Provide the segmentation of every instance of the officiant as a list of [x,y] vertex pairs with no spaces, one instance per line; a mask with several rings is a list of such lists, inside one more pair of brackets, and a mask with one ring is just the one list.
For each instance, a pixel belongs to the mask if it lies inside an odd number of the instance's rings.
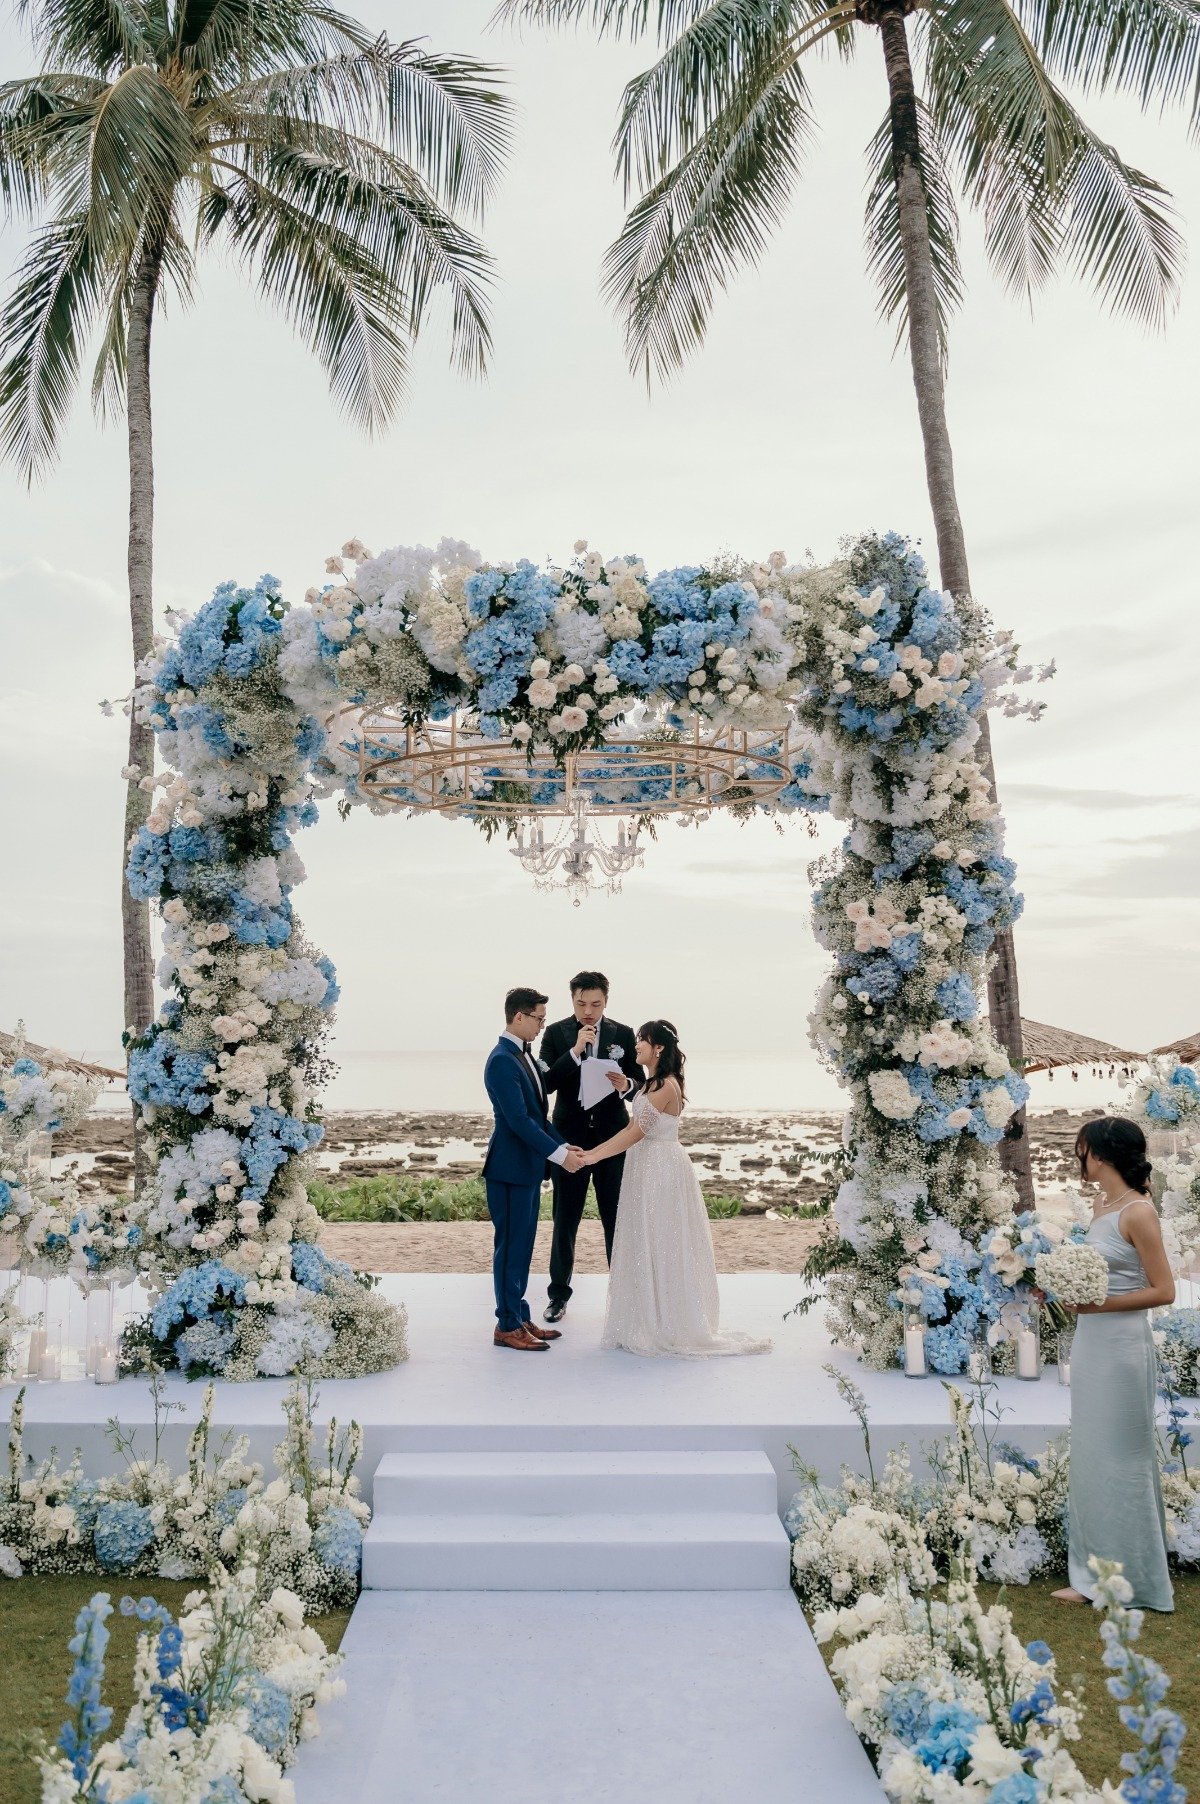
[[[629,1124],[626,1102],[639,1088],[643,1077],[636,1063],[634,1031],[606,1015],[610,987],[606,975],[597,971],[580,971],[570,982],[573,1015],[547,1026],[540,1046],[545,1088],[554,1095],[553,1123],[570,1144],[586,1149],[599,1145]],[[543,1317],[550,1324],[562,1320],[571,1295],[577,1233],[586,1203],[589,1183],[593,1184],[610,1264],[624,1161],[623,1155],[573,1173],[557,1166],[553,1168],[553,1227],[548,1304]],[[584,1064],[596,1061],[592,1070],[585,1073]]]

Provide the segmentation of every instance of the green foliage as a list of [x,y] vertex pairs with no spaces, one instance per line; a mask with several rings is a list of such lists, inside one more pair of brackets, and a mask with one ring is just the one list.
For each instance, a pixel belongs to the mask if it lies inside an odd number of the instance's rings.
[[485,1186],[482,1177],[456,1181],[434,1175],[387,1174],[368,1178],[356,1178],[332,1185],[320,1180],[308,1181],[308,1198],[324,1220],[336,1222],[372,1222],[389,1223],[488,1220]]
[[739,1198],[731,1195],[705,1193],[705,1204],[709,1219],[731,1219],[741,1215],[741,1202]]

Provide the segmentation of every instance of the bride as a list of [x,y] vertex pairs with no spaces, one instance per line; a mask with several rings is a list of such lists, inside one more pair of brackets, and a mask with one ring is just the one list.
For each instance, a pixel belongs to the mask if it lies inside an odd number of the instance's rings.
[[632,1103],[632,1122],[614,1137],[582,1155],[588,1166],[627,1151],[615,1231],[602,1345],[646,1355],[667,1354],[692,1357],[767,1352],[772,1343],[735,1332],[720,1332],[717,1276],[707,1213],[697,1176],[679,1139],[679,1122],[685,1099],[683,1076],[685,1059],[672,1023],[655,1019],[638,1030],[635,1058],[648,1072],[648,1082]]

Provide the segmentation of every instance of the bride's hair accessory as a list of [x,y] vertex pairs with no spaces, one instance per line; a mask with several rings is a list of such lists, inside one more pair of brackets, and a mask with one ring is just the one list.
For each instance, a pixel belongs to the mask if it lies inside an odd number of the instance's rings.
[[669,1077],[674,1077],[678,1084],[682,1095],[686,1098],[684,1075],[686,1057],[679,1044],[678,1033],[673,1023],[663,1018],[659,1018],[646,1023],[639,1029],[637,1038],[647,1042],[658,1050],[659,1055],[656,1068],[647,1089],[659,1089]]

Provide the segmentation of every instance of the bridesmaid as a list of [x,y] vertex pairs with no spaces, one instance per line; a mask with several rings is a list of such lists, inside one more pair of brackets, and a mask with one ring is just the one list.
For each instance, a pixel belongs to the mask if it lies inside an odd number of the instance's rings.
[[1069,1586],[1052,1594],[1067,1604],[1091,1601],[1096,1583],[1087,1563],[1092,1556],[1120,1561],[1136,1606],[1169,1613],[1173,1609],[1155,1427],[1156,1359],[1148,1311],[1174,1301],[1175,1287],[1149,1187],[1150,1171],[1145,1137],[1136,1123],[1116,1116],[1086,1121],[1076,1140],[1081,1180],[1099,1187],[1086,1242],[1102,1251],[1109,1267],[1109,1292],[1104,1304],[1080,1306],[1071,1363],[1071,1424],[1069,1481]]

